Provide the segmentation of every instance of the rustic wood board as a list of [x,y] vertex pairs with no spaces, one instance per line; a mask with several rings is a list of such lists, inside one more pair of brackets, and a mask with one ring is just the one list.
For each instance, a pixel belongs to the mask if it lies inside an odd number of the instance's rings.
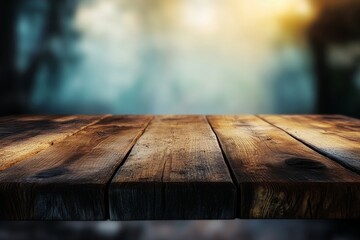
[[110,219],[117,220],[142,219],[213,219],[235,218],[236,190],[223,157],[216,138],[204,116],[157,116],[152,121],[142,136],[134,146],[127,160],[114,177],[110,185],[109,199],[110,205]]
[[107,116],[79,116],[75,115],[71,116],[32,116],[21,116],[1,117],[0,120],[0,171],[5,169],[15,164],[20,161],[32,156],[54,144],[79,131],[83,128],[96,123],[98,121]]
[[360,176],[335,162],[309,148],[286,133],[255,116],[208,116],[208,120],[216,133],[236,180],[239,195],[238,200],[238,217],[244,218],[360,218]]
[[115,116],[110,118],[106,118],[94,124],[83,129],[75,134],[29,158],[18,163],[0,173],[0,219],[5,220],[89,220],[108,219],[108,210],[107,193],[108,183],[128,152],[149,123],[152,117],[148,116]]
[[311,147],[317,151],[333,159],[348,168],[360,174],[360,120],[337,115],[285,115],[281,116],[271,115],[265,115],[260,117],[282,129],[300,141]]

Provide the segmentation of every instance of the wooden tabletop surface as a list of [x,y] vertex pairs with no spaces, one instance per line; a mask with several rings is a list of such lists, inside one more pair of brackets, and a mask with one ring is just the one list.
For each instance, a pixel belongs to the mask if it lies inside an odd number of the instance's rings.
[[360,120],[338,115],[236,115],[229,116],[173,115],[150,116],[146,115],[109,115],[33,116],[0,116],[0,220],[107,220],[200,219],[267,218],[306,218],[325,219],[360,218]]

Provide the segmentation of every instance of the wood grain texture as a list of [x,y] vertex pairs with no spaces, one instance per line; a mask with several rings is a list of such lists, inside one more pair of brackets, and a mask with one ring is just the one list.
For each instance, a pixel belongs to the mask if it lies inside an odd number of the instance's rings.
[[32,116],[20,116],[0,117],[0,171],[5,169],[27,158],[32,156],[54,144],[63,140],[67,137],[74,134],[84,128],[95,123],[106,116],[55,116]]
[[107,188],[112,176],[137,139],[142,133],[151,119],[151,116],[115,116],[110,118],[106,118],[93,125],[86,127],[77,133],[31,157],[16,164],[0,173],[0,220],[52,220],[56,219],[67,220],[95,220],[108,218]]
[[360,120],[337,115],[299,115],[267,116],[265,115],[260,117],[282,129],[291,135],[317,151],[333,159],[344,166],[360,174]]
[[114,177],[110,185],[109,199],[110,203],[110,219],[117,220],[142,219],[214,219],[235,218],[235,207],[236,189],[232,181],[215,136],[204,116],[156,116],[132,150],[127,160]]
[[255,116],[208,116],[208,120],[216,133],[231,168],[235,176],[239,194],[238,209],[238,217],[243,218],[360,218],[360,176],[335,162],[309,148],[286,133]]

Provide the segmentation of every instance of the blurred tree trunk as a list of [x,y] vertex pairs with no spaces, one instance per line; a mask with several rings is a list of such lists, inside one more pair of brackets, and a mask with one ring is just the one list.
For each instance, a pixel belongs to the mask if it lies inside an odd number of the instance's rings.
[[14,29],[15,13],[16,1],[0,1],[0,32],[1,36],[0,41],[0,115],[8,114],[16,112],[13,100],[14,90],[14,82],[15,78],[14,69],[14,60],[15,38]]
[[309,29],[308,36],[313,56],[314,70],[316,78],[317,96],[317,112],[321,114],[343,114],[356,117],[360,117],[360,91],[356,86],[356,70],[360,67],[358,61],[352,63],[348,66],[342,66],[330,65],[329,51],[333,45],[346,47],[348,43],[358,42],[360,45],[360,30],[357,23],[360,21],[360,2],[355,0],[338,1],[334,0],[323,1],[314,0],[313,3],[318,12],[318,16],[313,21]]
[[328,84],[329,76],[329,70],[327,65],[326,56],[326,49],[323,45],[316,42],[311,42],[311,48],[313,56],[315,76],[316,82],[317,102],[316,104],[317,112],[321,114],[328,114],[332,113],[331,106],[329,102],[330,97],[329,94],[329,88]]

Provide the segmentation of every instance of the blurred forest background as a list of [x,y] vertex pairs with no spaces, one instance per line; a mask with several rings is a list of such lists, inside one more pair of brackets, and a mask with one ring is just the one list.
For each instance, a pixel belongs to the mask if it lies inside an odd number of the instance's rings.
[[95,0],[13,0],[0,2],[1,31],[0,46],[0,114],[35,113],[148,113],[152,114],[173,113],[225,114],[234,113],[336,113],[360,117],[360,27],[360,2],[355,0],[254,0],[250,2],[245,0]]
[[[172,113],[183,114],[294,113],[334,113],[360,117],[360,0],[124,0],[1,0],[0,8],[0,115],[31,113],[122,113],[153,114]],[[360,239],[359,224],[355,222],[299,221],[254,221],[235,220],[231,221],[119,222],[85,222],[38,223],[34,222],[12,223],[0,222],[0,239],[63,239],[73,235],[75,239],[268,239],[319,239]]]

